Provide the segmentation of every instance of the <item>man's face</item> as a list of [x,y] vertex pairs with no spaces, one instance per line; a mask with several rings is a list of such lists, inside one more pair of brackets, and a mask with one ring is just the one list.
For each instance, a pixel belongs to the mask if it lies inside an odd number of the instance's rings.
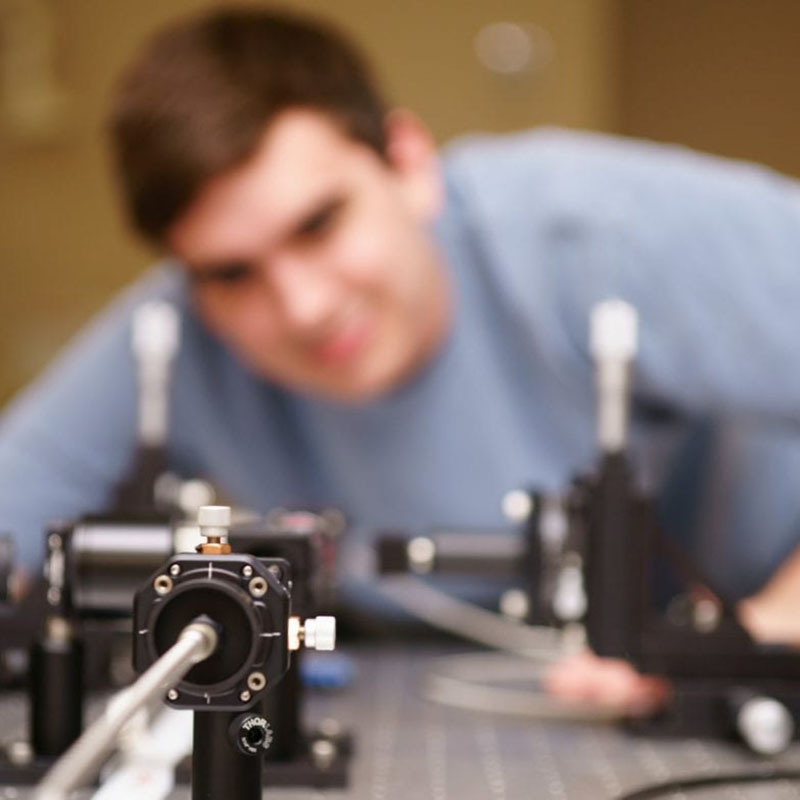
[[368,147],[347,137],[328,117],[311,111],[293,110],[281,113],[269,127],[256,154],[246,164],[210,180],[191,207],[169,231],[168,246],[188,268],[196,305],[205,323],[257,373],[287,387],[340,401],[363,402],[397,385],[423,363],[443,339],[449,318],[448,285],[426,228],[438,209],[439,183],[432,150],[421,130],[407,120],[389,127],[389,160],[384,161]]

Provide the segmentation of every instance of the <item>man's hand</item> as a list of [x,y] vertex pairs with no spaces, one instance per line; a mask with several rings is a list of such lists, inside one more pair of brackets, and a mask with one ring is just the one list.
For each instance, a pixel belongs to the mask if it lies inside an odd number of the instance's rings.
[[553,696],[569,702],[580,703],[615,711],[625,716],[636,717],[647,716],[659,710],[668,700],[670,693],[669,683],[663,678],[641,675],[627,662],[617,659],[601,658],[588,651],[583,651],[554,664],[543,678],[544,686]]
[[737,609],[737,614],[741,623],[758,642],[784,644],[795,647],[800,647],[800,615],[797,610],[800,606],[800,586],[791,585],[783,587],[789,591],[777,591],[770,584],[758,594],[739,602]]
[[[601,658],[588,651],[582,651],[563,660],[551,667],[544,679],[544,686],[554,696],[570,702],[581,703],[612,710],[631,717],[647,716],[659,710],[670,698],[670,685],[666,679],[653,676],[643,676],[624,660]],[[800,616],[795,612],[800,605],[800,582],[792,575],[793,580],[784,579],[772,583],[758,594],[739,603],[737,613],[741,623],[757,641],[800,646]]]

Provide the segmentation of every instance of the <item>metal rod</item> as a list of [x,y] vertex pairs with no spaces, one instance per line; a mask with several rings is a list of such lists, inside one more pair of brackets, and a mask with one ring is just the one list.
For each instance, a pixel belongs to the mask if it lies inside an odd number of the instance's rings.
[[176,643],[157,660],[133,685],[119,693],[110,700],[102,716],[88,728],[78,740],[50,770],[34,792],[33,800],[64,800],[69,792],[88,781],[116,745],[118,734],[136,711],[148,706],[181,680],[193,666],[211,655],[217,647],[218,635],[212,624],[202,621],[194,621],[182,631]]
[[180,326],[178,312],[171,304],[160,301],[153,301],[144,304],[135,310],[132,322],[132,349],[137,360],[139,389],[138,428],[139,443],[147,447],[161,447],[166,440],[169,421],[169,386],[172,362],[179,348]]
[[597,432],[600,448],[605,453],[615,453],[623,451],[627,444],[629,415],[631,372],[637,349],[637,316],[634,308],[622,300],[609,300],[598,304],[592,311],[590,329],[590,350],[594,358],[596,369],[597,413]]

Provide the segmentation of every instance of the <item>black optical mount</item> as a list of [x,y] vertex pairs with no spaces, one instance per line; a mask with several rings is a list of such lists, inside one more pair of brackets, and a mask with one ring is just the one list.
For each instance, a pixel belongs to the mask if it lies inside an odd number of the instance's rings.
[[[304,724],[305,689],[301,675],[304,653],[301,649],[293,653],[290,666],[282,681],[280,691],[266,694],[263,709],[272,726],[275,741],[266,753],[265,782],[273,786],[313,786],[319,788],[343,788],[348,785],[349,766],[354,748],[354,735],[335,719],[329,718],[312,727]],[[301,618],[313,617],[331,607],[335,590],[335,543],[345,524],[341,513],[332,509],[313,511],[303,509],[275,508],[262,520],[238,523],[231,528],[229,538],[235,551],[250,553],[259,557],[282,558],[292,564],[292,613]]]
[[[540,543],[539,563],[557,577],[553,587],[572,591],[571,602],[559,602],[583,622],[591,648],[599,655],[627,659],[644,673],[669,677],[672,687],[670,699],[662,712],[634,724],[637,729],[662,735],[699,736],[742,739],[753,751],[770,756],[785,748],[800,732],[800,655],[788,647],[756,643],[738,621],[733,604],[705,578],[679,546],[660,527],[652,498],[639,486],[628,455],[628,423],[637,322],[634,309],[620,301],[608,301],[593,310],[590,348],[595,358],[598,407],[599,460],[593,471],[574,480],[563,498],[553,501],[542,495],[531,498],[528,539]],[[559,520],[559,543],[546,552],[545,521],[547,507]],[[668,579],[681,590],[661,609],[655,587]],[[548,607],[553,616],[562,616],[554,596]]]
[[285,560],[234,554],[201,553],[178,555],[170,559],[136,595],[134,606],[134,665],[142,673],[176,642],[183,628],[199,615],[210,618],[218,629],[220,643],[214,655],[193,667],[181,683],[166,695],[171,706],[194,711],[194,752],[192,760],[192,797],[196,800],[225,800],[232,797],[242,800],[261,798],[263,754],[272,742],[272,731],[260,706],[266,692],[272,690],[290,667],[290,566]]
[[43,577],[33,585],[24,600],[0,619],[0,629],[5,645],[28,653],[28,672],[29,740],[12,741],[0,756],[0,783],[26,784],[37,783],[56,758],[63,754],[82,733],[84,701],[88,687],[107,686],[112,646],[118,637],[109,625],[124,624],[127,629],[133,595],[145,576],[154,570],[173,552],[172,526],[157,519],[121,521],[103,517],[87,517],[76,522],[51,523],[46,532]]
[[[379,563],[382,572],[483,574],[484,567],[518,581],[525,593],[516,615],[532,624],[556,626],[583,625],[592,650],[602,656],[626,659],[644,673],[668,677],[673,688],[668,704],[660,713],[628,724],[641,733],[741,740],[758,754],[775,754],[800,735],[800,654],[787,647],[756,643],[738,621],[733,603],[714,587],[659,524],[653,499],[640,487],[626,451],[629,375],[635,348],[635,314],[629,306],[613,301],[599,306],[593,319],[592,349],[597,364],[599,460],[593,471],[577,476],[561,494],[532,491],[515,491],[503,501],[507,515],[518,523],[518,532],[435,532],[421,539],[385,535],[379,542]],[[654,586],[667,575],[680,591],[662,609]]]
[[[0,603],[0,634],[4,644],[29,652],[28,702],[30,711],[29,739],[10,742],[0,755],[0,783],[26,785],[38,782],[57,757],[64,753],[82,732],[84,699],[90,689],[108,687],[111,668],[116,675],[123,657],[130,663],[130,617],[134,596],[146,579],[173,555],[176,527],[154,516],[124,519],[109,515],[50,525],[45,538],[45,575],[19,604],[8,607]],[[318,729],[306,730],[303,724],[304,693],[299,671],[301,651],[296,652],[279,691],[266,694],[262,709],[275,735],[272,747],[260,750],[266,762],[264,778],[267,785],[339,787],[346,786],[353,739],[335,720],[325,720]],[[255,558],[282,559],[291,565],[293,612],[303,619],[321,613],[333,589],[333,543],[343,521],[338,512],[276,509],[266,517],[233,526],[227,535],[234,551],[254,554]],[[177,767],[176,779],[188,783],[191,768],[188,762]]]
[[[743,740],[752,750],[768,755],[778,752],[800,735],[800,654],[789,647],[758,644],[738,622],[733,604],[718,592],[660,527],[652,499],[637,486],[624,453],[604,453],[595,472],[574,481],[563,505],[568,534],[560,556],[549,555],[551,571],[580,569],[585,590],[585,614],[581,616],[591,648],[599,655],[627,659],[643,672],[668,677],[673,688],[667,706],[656,715],[629,723],[637,731],[659,735],[707,737]],[[654,567],[658,562],[668,565],[682,591],[661,610],[655,600],[653,586]],[[557,617],[550,602],[550,619]],[[529,524],[536,524],[533,513]]]

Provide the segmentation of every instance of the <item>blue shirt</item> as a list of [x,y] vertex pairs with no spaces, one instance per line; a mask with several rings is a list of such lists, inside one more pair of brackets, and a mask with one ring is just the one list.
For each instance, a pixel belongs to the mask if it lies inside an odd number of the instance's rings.
[[459,140],[443,154],[448,203],[434,230],[455,287],[456,311],[452,329],[434,359],[407,383],[367,406],[348,406],[286,391],[250,373],[194,316],[179,265],[164,264],[128,290],[79,336],[37,382],[11,403],[0,423],[0,528],[15,533],[27,564],[39,560],[44,521],[103,508],[128,465],[135,445],[136,388],[129,336],[131,310],[153,296],[173,300],[182,312],[182,347],[175,367],[169,452],[173,466],[185,474],[208,476],[230,499],[259,510],[286,503],[340,506],[353,521],[345,561],[354,574],[367,572],[371,532],[384,527],[419,532],[436,525],[476,527],[501,525],[500,499],[518,485],[561,489],[574,471],[591,465],[595,449],[592,370],[587,348],[589,310],[598,301],[614,295],[630,301],[639,311],[641,328],[633,432],[636,454],[646,480],[660,495],[676,528],[724,587],[737,594],[755,590],[793,546],[800,527],[800,185],[760,167],[704,156],[682,149],[582,133],[541,130],[513,135]]

